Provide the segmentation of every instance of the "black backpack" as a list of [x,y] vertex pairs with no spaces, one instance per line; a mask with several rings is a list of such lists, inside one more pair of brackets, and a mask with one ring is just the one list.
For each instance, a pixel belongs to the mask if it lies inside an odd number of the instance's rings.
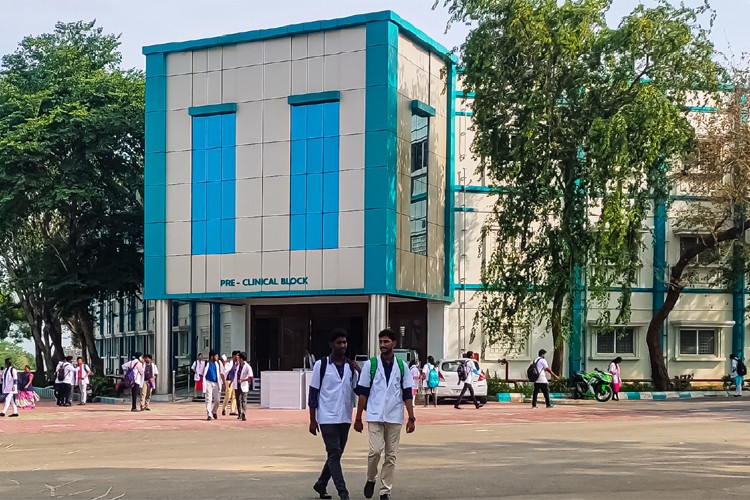
[[464,382],[467,378],[465,365],[463,363],[459,363],[457,370],[458,377],[460,382]]
[[738,358],[737,361],[737,367],[736,371],[738,376],[743,376],[747,375],[747,368],[743,361]]
[[57,371],[57,382],[63,382],[65,378],[66,374],[65,373],[66,364],[62,364],[58,370]]
[[530,382],[536,382],[540,375],[537,364],[539,359],[538,357],[527,369],[527,377]]

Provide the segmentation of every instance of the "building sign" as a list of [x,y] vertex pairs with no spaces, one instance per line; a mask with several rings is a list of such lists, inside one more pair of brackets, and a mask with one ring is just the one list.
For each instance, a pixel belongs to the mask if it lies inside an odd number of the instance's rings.
[[279,285],[285,286],[304,285],[308,285],[308,277],[304,276],[305,277],[289,277],[247,278],[225,279],[220,279],[220,287],[231,287],[240,286],[247,287]]

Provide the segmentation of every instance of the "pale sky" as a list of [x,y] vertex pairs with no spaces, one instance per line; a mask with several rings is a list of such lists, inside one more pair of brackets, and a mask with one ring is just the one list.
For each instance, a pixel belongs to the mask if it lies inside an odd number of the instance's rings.
[[[207,37],[310,21],[391,9],[449,48],[459,45],[468,31],[465,26],[455,26],[446,34],[447,11],[441,6],[432,11],[433,0],[143,0],[3,0],[0,16],[0,55],[13,51],[23,36],[53,31],[55,21],[97,20],[106,32],[121,34],[124,67],[143,68],[145,63],[140,49],[145,45]],[[747,21],[750,17],[750,0],[711,0],[717,15],[713,38],[719,50],[725,51],[730,44],[735,53],[750,52],[750,39],[747,35]],[[610,22],[615,23],[640,0],[615,0]],[[689,5],[701,4],[701,0],[686,0]]]

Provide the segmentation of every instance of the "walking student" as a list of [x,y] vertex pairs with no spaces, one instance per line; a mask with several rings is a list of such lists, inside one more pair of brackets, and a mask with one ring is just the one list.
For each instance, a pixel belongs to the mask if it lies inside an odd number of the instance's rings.
[[415,359],[410,362],[409,369],[413,380],[412,391],[413,397],[416,401],[417,392],[419,387],[419,381],[421,377],[421,372],[419,368],[418,361]]
[[87,364],[83,362],[83,358],[79,356],[77,359],[77,364],[75,373],[76,384],[79,391],[79,405],[86,405],[87,399],[87,390],[89,383],[89,378],[92,372]]
[[5,358],[5,369],[2,374],[2,392],[5,398],[5,401],[3,409],[0,413],[0,417],[4,417],[12,405],[13,412],[9,417],[18,417],[18,408],[16,402],[16,396],[18,392],[18,374],[16,369],[12,365],[12,358]]
[[222,405],[222,409],[221,413],[224,417],[226,414],[226,408],[229,403],[230,409],[230,416],[235,416],[237,413],[236,399],[234,396],[234,376],[239,358],[239,350],[232,351],[232,359],[224,364],[224,370],[226,382],[225,385],[225,396]]
[[[378,477],[381,484],[379,491],[381,500],[390,500],[397,455],[404,418],[404,405],[408,414],[406,433],[414,432],[416,419],[413,412],[412,378],[401,360],[395,357],[393,350],[397,344],[397,333],[390,329],[385,329],[379,333],[380,356],[369,359],[363,364],[357,389],[359,396],[354,431],[363,432],[362,412],[366,410],[367,415],[369,448],[367,472],[367,479],[364,489],[364,497],[372,498]],[[378,465],[383,454],[385,459],[378,475]]]
[[541,348],[538,352],[538,357],[535,359],[534,364],[539,375],[534,383],[534,389],[532,399],[532,408],[537,408],[537,402],[539,391],[543,394],[545,399],[546,407],[551,408],[555,406],[551,403],[550,399],[547,375],[548,373],[555,379],[559,377],[550,369],[545,357],[547,351]]
[[220,387],[224,384],[225,378],[218,353],[210,350],[209,359],[203,373],[203,388],[207,412],[207,420],[218,419],[218,410],[220,402]]
[[234,374],[233,383],[233,389],[236,402],[236,406],[238,414],[236,418],[245,421],[246,419],[246,396],[250,389],[253,377],[253,370],[247,362],[247,356],[245,352],[239,352],[237,356],[238,360]]
[[454,407],[455,409],[459,409],[464,396],[467,390],[469,391],[473,402],[477,410],[484,405],[479,403],[475,396],[473,385],[473,381],[475,373],[478,369],[476,364],[473,359],[473,351],[468,351],[465,356],[466,360],[463,364],[463,368],[465,376],[463,388]]
[[198,353],[197,360],[192,363],[191,369],[194,373],[194,398],[196,398],[199,393],[203,393],[203,374],[206,367],[206,363],[203,359],[202,353]]
[[144,373],[144,382],[141,389],[140,402],[140,407],[141,411],[151,411],[149,406],[152,394],[155,388],[156,378],[159,373],[156,364],[153,362],[153,358],[151,354],[146,354],[144,357],[144,363],[143,367]]
[[309,431],[314,436],[320,431],[326,448],[327,458],[320,475],[313,488],[322,499],[331,498],[327,491],[328,482],[332,478],[340,499],[350,499],[341,465],[341,458],[347,442],[350,429],[354,403],[358,366],[345,358],[348,347],[348,333],[342,329],[335,329],[331,332],[330,341],[331,355],[314,362],[309,392],[308,403],[310,420]]
[[734,397],[741,397],[742,395],[743,378],[747,373],[747,368],[740,358],[736,354],[732,353],[730,355],[730,377],[735,381],[735,392]]
[[439,383],[439,374],[433,357],[428,355],[427,361],[423,367],[422,371],[424,398],[424,407],[428,407],[430,396],[432,397],[434,407],[437,407],[437,390]]
[[[72,406],[72,390],[75,379],[75,368],[72,362],[74,357],[70,356],[66,356],[61,367],[63,376],[61,384],[62,392],[62,406]],[[58,370],[58,381],[60,377],[60,370]]]
[[130,385],[131,393],[131,412],[137,412],[141,410],[138,407],[141,393],[141,389],[144,382],[144,371],[141,352],[136,352],[132,360],[122,365],[122,369],[125,376],[125,380],[128,385]]
[[17,382],[18,388],[18,392],[16,400],[17,406],[22,409],[34,409],[39,397],[35,392],[33,387],[34,373],[32,373],[29,365],[26,365],[23,372],[19,373]]
[[621,383],[620,370],[620,363],[622,362],[622,358],[618,356],[609,364],[608,370],[612,377],[613,400],[619,401],[619,395]]

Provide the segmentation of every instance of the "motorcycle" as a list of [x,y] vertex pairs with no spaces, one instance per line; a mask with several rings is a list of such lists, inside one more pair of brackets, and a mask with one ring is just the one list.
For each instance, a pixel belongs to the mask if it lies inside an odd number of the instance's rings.
[[601,402],[606,402],[611,399],[613,395],[612,382],[612,375],[595,367],[595,372],[591,373],[581,372],[576,373],[573,379],[574,399],[582,399],[588,397],[592,397]]

